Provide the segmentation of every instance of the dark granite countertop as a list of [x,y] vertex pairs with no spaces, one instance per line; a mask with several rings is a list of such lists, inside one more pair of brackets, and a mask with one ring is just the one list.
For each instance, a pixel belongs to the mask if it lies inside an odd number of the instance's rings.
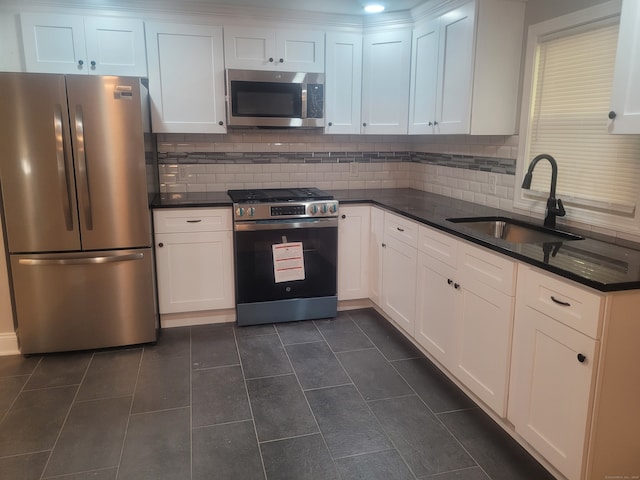
[[[329,192],[343,204],[371,203],[405,216],[416,221],[436,228],[508,256],[604,292],[640,289],[640,251],[586,236],[584,232],[575,232],[586,237],[582,240],[561,241],[550,244],[516,244],[479,233],[461,224],[450,223],[446,218],[482,216],[505,216],[541,225],[542,221],[505,211],[414,189],[381,189],[377,190],[338,190]],[[161,194],[153,204],[153,208],[199,207],[231,206],[232,202],[224,192],[188,193]]]

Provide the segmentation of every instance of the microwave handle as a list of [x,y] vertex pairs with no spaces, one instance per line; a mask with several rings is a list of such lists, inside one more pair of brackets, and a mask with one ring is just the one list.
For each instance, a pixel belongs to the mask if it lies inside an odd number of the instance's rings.
[[301,117],[304,119],[308,118],[307,117],[307,84],[302,84],[301,87],[301,98],[302,102],[301,109]]

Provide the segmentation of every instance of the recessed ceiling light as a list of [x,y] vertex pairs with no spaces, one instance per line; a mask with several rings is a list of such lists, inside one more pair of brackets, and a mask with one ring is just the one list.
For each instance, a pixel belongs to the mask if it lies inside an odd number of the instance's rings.
[[364,8],[365,12],[370,13],[379,13],[383,11],[384,11],[385,7],[383,5],[377,4],[369,4],[371,5],[366,5]]

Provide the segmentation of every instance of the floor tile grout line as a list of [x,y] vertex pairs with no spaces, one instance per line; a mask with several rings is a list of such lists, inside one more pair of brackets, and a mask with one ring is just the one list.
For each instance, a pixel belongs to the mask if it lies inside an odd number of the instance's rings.
[[345,386],[354,385],[353,382],[349,382],[351,383],[345,383],[333,385],[329,385],[321,387],[317,387],[305,389],[303,387],[303,392],[310,392],[328,389],[333,388],[341,387]]
[[[59,429],[55,440],[51,448],[50,453],[44,466],[40,476],[41,480],[44,476],[49,464],[67,421],[77,399],[82,383],[86,377],[89,369],[93,361],[96,352],[92,353],[89,361],[86,367],[81,380],[76,389],[75,393],[67,411],[64,419]],[[37,364],[40,365],[41,363]]]
[[131,420],[133,413],[133,408],[135,400],[135,397],[140,377],[140,374],[145,353],[146,349],[146,346],[142,348],[139,360],[137,369],[136,380],[134,384],[131,402],[128,415],[121,447],[116,470],[116,478],[118,478],[120,471],[121,464],[124,452],[124,449]]
[[189,440],[190,444],[189,455],[189,472],[190,474],[189,479],[193,479],[193,453],[194,455],[193,440],[193,367],[193,328],[190,326],[188,330],[189,334]]
[[[328,454],[332,461],[335,471],[340,478],[344,478],[341,474],[330,450],[316,416],[311,406],[299,379],[292,361],[282,341],[279,332],[278,337],[283,347],[285,353],[294,373],[296,380],[311,414],[313,418],[320,436]],[[323,334],[314,322],[313,324],[331,351],[331,349]]]
[[216,424],[203,425],[192,427],[192,430],[200,430],[208,428],[224,426],[242,423],[247,422],[253,422],[253,418],[247,418],[245,419],[235,420],[227,422],[215,423]]
[[264,379],[271,378],[282,377],[286,376],[293,375],[295,374],[292,368],[292,371],[287,373],[278,374],[265,376],[255,377],[250,377],[246,378],[243,376],[244,380],[247,381],[251,381]]
[[396,451],[397,453],[397,449],[395,447],[391,448],[388,448],[375,450],[348,455],[337,457],[338,460],[357,457],[365,455],[369,455],[379,453],[392,451]]
[[220,365],[208,367],[196,368],[191,368],[192,373],[193,372],[200,371],[212,370],[225,368],[232,367],[236,367],[240,366],[240,363],[235,363],[237,364]]
[[258,450],[258,454],[261,462],[264,479],[267,479],[266,469],[258,435],[257,430],[253,408],[251,404],[251,400],[249,395],[247,383],[247,379],[245,378],[244,367],[242,363],[242,358],[239,347],[238,342],[238,338],[236,328],[233,329],[234,336],[234,340],[240,363],[241,372],[242,374],[245,391],[246,398],[249,408],[255,436],[256,444]]
[[416,397],[419,398],[419,397],[416,393],[412,393],[410,394],[406,394],[389,397],[370,399],[365,401],[368,403],[380,402],[385,401],[399,399],[412,397]]
[[295,439],[309,437],[316,435],[321,435],[320,429],[316,432],[314,432],[286,437],[277,438],[273,439],[266,440],[259,442],[260,445],[278,442],[286,440],[290,440]]

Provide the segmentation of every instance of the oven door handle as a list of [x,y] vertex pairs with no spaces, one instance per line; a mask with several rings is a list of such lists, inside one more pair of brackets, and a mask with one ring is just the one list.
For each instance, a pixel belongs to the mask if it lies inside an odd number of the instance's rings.
[[234,231],[247,231],[270,230],[295,229],[302,228],[329,228],[338,226],[338,219],[337,218],[325,218],[303,219],[299,219],[288,221],[275,221],[271,220],[247,222],[236,222],[234,226]]

